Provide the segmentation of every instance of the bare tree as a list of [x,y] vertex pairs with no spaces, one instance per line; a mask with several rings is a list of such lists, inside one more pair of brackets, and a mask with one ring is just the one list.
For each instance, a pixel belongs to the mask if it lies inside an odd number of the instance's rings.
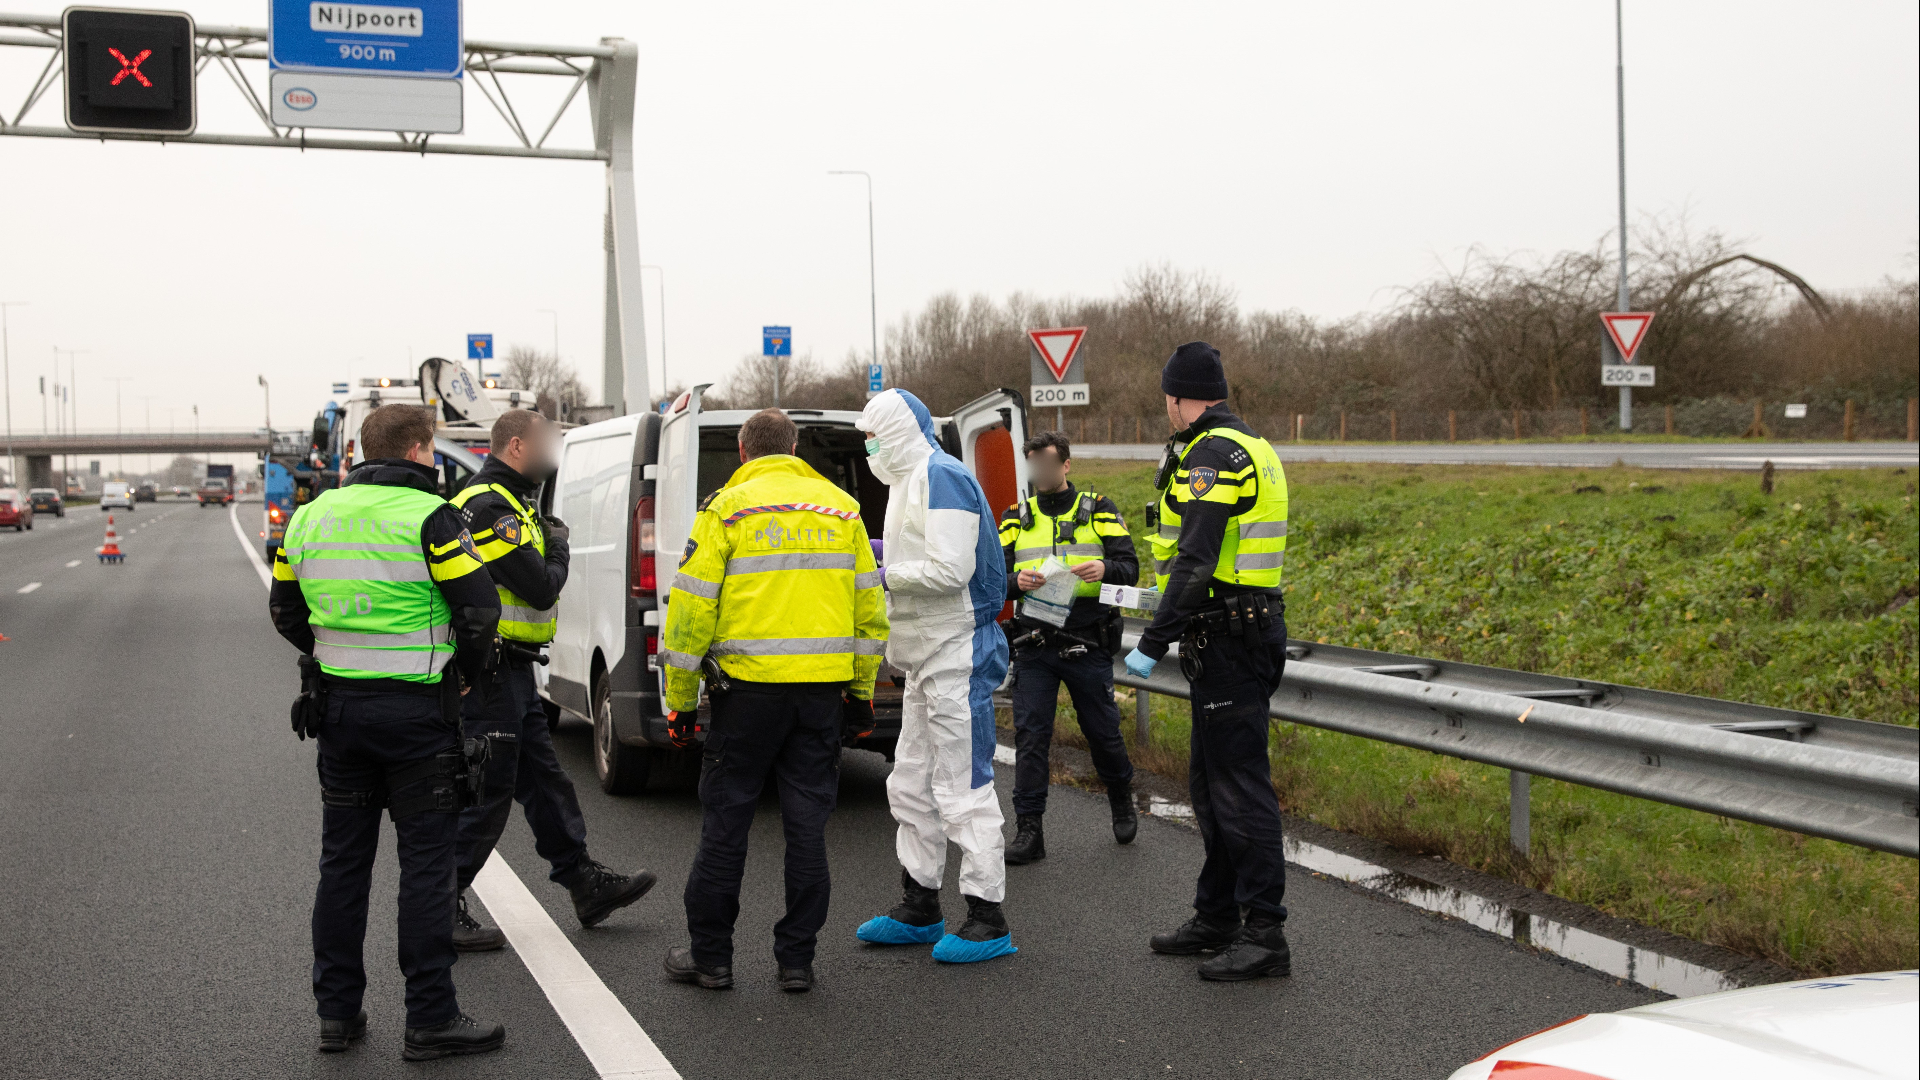
[[532,391],[541,411],[551,417],[561,416],[589,402],[586,388],[574,370],[556,356],[525,345],[515,344],[508,349],[504,359],[506,384],[513,388]]

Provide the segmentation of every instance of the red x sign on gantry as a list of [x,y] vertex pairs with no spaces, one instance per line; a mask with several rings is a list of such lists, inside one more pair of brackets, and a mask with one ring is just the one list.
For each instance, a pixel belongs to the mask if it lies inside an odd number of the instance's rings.
[[130,75],[142,86],[151,88],[153,84],[139,69],[140,65],[152,55],[152,49],[141,50],[131,61],[118,48],[109,48],[108,53],[121,63],[121,69],[111,79],[109,86],[117,86]]

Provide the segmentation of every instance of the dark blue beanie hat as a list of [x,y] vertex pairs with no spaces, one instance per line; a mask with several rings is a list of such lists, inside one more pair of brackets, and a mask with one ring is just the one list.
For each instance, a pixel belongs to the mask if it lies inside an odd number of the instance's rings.
[[1203,341],[1195,341],[1178,346],[1164,367],[1161,380],[1163,392],[1173,397],[1202,400],[1222,400],[1228,397],[1228,389],[1219,351]]

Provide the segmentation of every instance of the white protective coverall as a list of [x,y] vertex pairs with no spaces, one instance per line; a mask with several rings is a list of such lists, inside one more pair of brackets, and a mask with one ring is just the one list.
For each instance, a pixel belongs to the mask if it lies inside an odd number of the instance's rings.
[[884,524],[884,567],[891,632],[885,653],[889,662],[907,672],[901,732],[888,788],[891,812],[899,824],[896,849],[903,867],[923,888],[940,889],[949,839],[961,849],[960,892],[996,904],[1005,898],[1003,818],[994,787],[995,724],[991,695],[1007,673],[1010,648],[995,619],[1006,597],[1004,562],[994,514],[972,472],[938,446],[929,409],[910,393],[892,388],[869,401],[857,426],[883,444],[868,465],[891,488]]

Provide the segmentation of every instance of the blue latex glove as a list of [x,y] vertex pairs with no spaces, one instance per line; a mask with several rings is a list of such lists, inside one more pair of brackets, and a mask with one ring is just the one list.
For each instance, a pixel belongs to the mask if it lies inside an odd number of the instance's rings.
[[1129,673],[1137,677],[1145,678],[1151,675],[1157,665],[1157,661],[1151,658],[1137,648],[1124,657],[1124,664]]

